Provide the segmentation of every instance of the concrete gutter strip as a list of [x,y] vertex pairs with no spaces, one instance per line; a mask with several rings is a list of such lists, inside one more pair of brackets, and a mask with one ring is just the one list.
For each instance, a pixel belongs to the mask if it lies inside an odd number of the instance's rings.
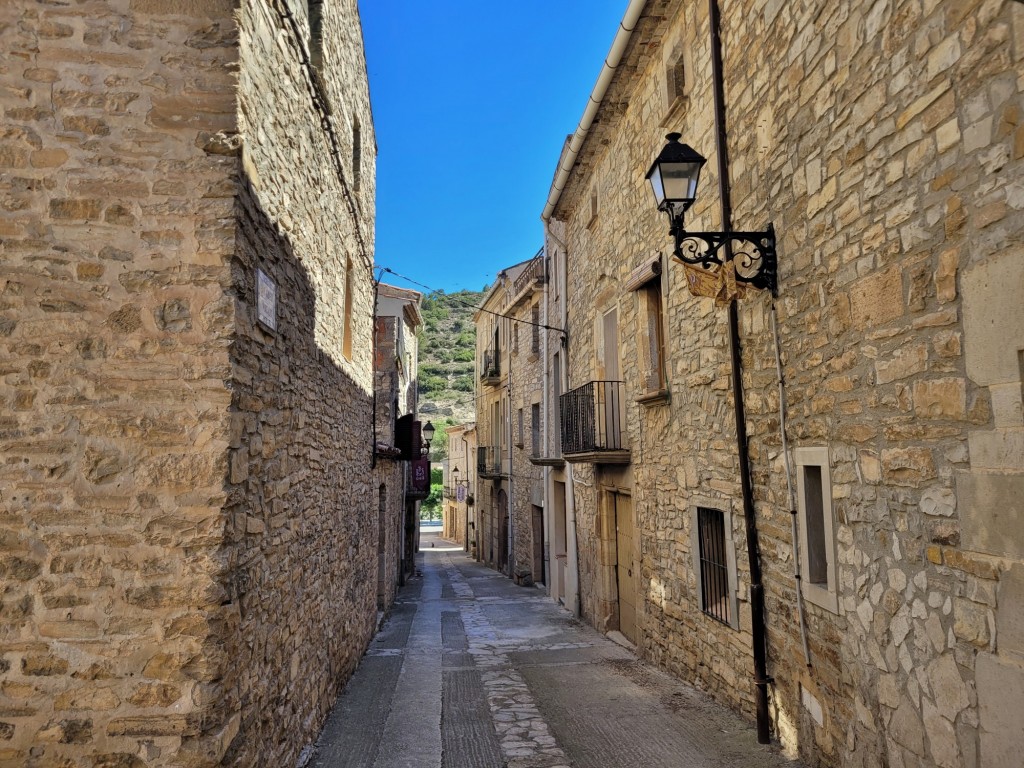
[[541,216],[544,221],[549,220],[559,199],[582,146],[587,136],[637,23],[648,0],[630,0],[598,79],[590,95],[587,106],[562,158],[561,163],[551,187],[546,205]]

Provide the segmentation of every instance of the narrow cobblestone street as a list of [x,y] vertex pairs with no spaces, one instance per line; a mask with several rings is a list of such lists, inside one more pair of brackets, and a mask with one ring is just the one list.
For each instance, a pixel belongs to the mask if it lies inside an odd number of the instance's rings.
[[637,660],[630,652],[573,619],[535,590],[516,586],[507,578],[472,561],[465,552],[432,534],[424,534],[418,576],[400,592],[395,608],[337,703],[320,738],[313,765],[317,768],[502,768],[630,768],[748,766],[796,766],[771,748],[758,745],[753,728],[706,697]]

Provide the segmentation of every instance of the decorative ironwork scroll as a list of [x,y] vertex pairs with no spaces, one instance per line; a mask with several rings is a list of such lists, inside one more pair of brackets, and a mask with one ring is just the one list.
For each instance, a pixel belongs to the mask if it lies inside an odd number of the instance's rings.
[[[687,264],[698,265],[709,271],[716,264],[720,270],[729,259],[735,267],[735,281],[749,284],[757,288],[770,290],[775,295],[777,284],[777,261],[775,233],[771,223],[764,232],[692,232],[684,230],[680,222],[671,232],[675,239],[674,257]],[[721,253],[727,242],[731,244],[731,259]]]

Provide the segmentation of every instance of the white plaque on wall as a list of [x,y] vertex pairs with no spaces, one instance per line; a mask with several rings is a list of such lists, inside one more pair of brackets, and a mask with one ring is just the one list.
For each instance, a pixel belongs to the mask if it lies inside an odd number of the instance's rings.
[[257,268],[256,272],[257,282],[257,321],[270,330],[276,331],[276,285],[272,279],[261,270]]

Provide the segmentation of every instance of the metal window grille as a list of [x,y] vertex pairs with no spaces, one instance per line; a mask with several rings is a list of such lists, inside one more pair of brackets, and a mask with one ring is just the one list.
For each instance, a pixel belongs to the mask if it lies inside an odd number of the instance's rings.
[[531,428],[532,446],[531,450],[533,458],[541,456],[541,427],[540,404],[532,404],[531,409]]
[[698,507],[698,532],[700,573],[701,607],[704,613],[726,624],[731,624],[729,592],[729,577],[726,552],[724,514],[721,510]]
[[624,416],[623,399],[623,383],[619,381],[592,381],[560,396],[560,413],[562,452],[566,454],[623,449]]
[[539,354],[540,350],[540,308],[538,304],[532,306],[532,316],[531,354]]

